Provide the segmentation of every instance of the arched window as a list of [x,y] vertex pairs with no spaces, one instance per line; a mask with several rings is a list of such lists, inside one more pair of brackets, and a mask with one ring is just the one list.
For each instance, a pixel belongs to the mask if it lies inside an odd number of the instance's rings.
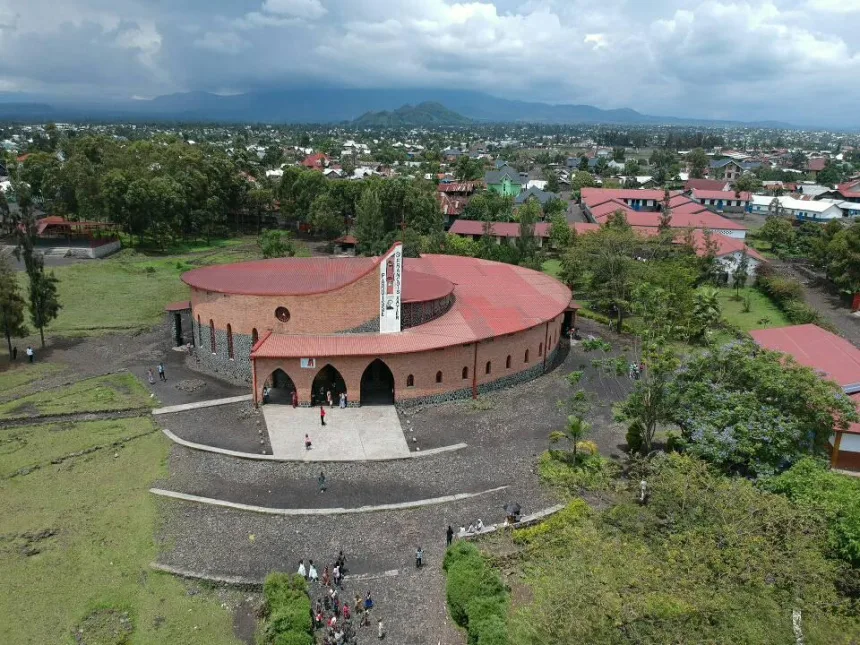
[[511,357],[509,354],[506,359],[506,369],[510,369],[511,365]]
[[407,387],[413,387],[414,385],[414,376],[411,374],[407,376],[406,383]]
[[442,371],[437,371],[435,381],[436,379],[436,383],[442,383],[443,381],[443,376]]
[[492,366],[491,361],[486,362],[485,371],[486,374],[490,374],[491,372]]
[[462,378],[467,380],[469,373],[468,367],[463,367],[462,372]]
[[227,344],[228,358],[232,361],[234,358],[234,353],[232,331],[232,327],[228,322],[227,329]]
[[210,330],[210,349],[212,354],[216,354],[216,346],[215,329],[214,322],[211,318],[209,322]]
[[540,358],[543,354],[543,344],[541,343],[539,343],[538,354],[538,355]]
[[527,348],[525,351],[524,359],[524,363],[528,363],[529,361],[529,351]]
[[252,347],[257,343],[259,338],[257,329],[253,327],[252,332]]
[[202,345],[202,328],[200,315],[198,314],[197,318],[198,336],[198,345]]

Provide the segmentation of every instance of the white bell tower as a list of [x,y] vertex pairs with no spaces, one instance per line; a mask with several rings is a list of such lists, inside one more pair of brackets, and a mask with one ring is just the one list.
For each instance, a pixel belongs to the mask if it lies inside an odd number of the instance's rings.
[[401,317],[402,269],[403,252],[402,243],[398,242],[392,248],[382,259],[379,266],[380,284],[380,333],[395,333],[401,331]]

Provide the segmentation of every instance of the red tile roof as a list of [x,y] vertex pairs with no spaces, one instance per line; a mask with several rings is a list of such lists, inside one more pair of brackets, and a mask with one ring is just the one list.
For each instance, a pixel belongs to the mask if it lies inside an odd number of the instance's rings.
[[632,213],[633,209],[630,208],[622,202],[617,200],[611,200],[593,207],[589,207],[589,211],[594,219],[600,219],[620,210],[626,213]]
[[825,168],[827,160],[823,158],[817,158],[815,159],[809,159],[807,163],[807,170],[815,172],[823,170]]
[[358,240],[354,235],[348,234],[340,237],[334,240],[334,243],[344,245],[344,244],[349,245],[358,245]]
[[328,156],[323,153],[317,153],[315,154],[309,155],[303,160],[301,165],[310,168],[321,168],[325,166],[325,162],[329,160]]
[[784,327],[749,331],[756,343],[767,349],[788,354],[794,357],[798,363],[812,368],[828,379],[834,381],[842,388],[854,385],[860,385],[860,351],[846,340],[813,324],[806,324]]
[[441,183],[437,186],[439,193],[473,193],[477,188],[476,182],[454,182],[452,183]]
[[[717,233],[712,233],[711,238],[717,247],[716,256],[720,257],[738,252],[746,251],[748,256],[762,262],[766,261],[756,250],[746,245],[743,240],[733,238]],[[696,252],[700,256],[704,256],[706,252],[705,235],[702,229],[692,230],[692,235]]]
[[[677,212],[673,210],[670,224],[670,228],[686,228],[720,230],[747,230],[747,227],[742,224],[706,210],[699,213],[693,213]],[[627,222],[635,228],[639,227],[654,228],[659,227],[661,212],[634,211],[627,214]],[[609,216],[604,216],[600,221],[604,223]]]
[[860,180],[856,180],[843,183],[838,185],[836,190],[841,195],[846,198],[854,197],[855,198],[860,197]]
[[206,267],[193,270],[183,274],[181,279],[192,287],[208,291],[248,295],[306,295],[330,291],[344,287],[366,275],[378,266],[380,258],[281,258]]
[[403,284],[401,298],[403,303],[422,302],[441,299],[451,294],[455,287],[454,283],[444,277],[410,269],[411,262],[407,261],[403,276]]
[[662,201],[664,197],[664,191],[659,189],[607,189],[587,187],[581,190],[581,200],[591,207],[613,199],[621,201],[625,199]]
[[171,312],[175,312],[187,310],[191,310],[191,302],[187,300],[170,303],[165,306],[165,311]]
[[438,255],[429,255],[416,259],[405,259],[406,271],[427,273],[455,283],[455,302],[447,313],[427,323],[393,334],[291,335],[272,334],[255,348],[252,357],[259,358],[350,356],[380,356],[424,351],[471,343],[525,330],[553,319],[565,311],[571,299],[571,291],[557,280],[543,273],[516,266],[472,258]]
[[725,189],[727,182],[725,181],[709,179],[697,179],[688,179],[684,185],[684,190],[689,191],[694,189],[703,190],[715,190],[720,191]]

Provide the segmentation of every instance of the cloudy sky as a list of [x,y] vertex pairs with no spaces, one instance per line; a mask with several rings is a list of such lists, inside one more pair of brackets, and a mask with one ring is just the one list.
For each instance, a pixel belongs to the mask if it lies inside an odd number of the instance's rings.
[[779,119],[801,124],[860,124],[860,0],[750,0],[733,2],[708,0],[486,0],[478,1],[431,0],[0,0],[0,91],[72,96],[150,97],[171,92],[197,90],[230,93],[263,88],[321,85],[341,87],[436,87],[480,89],[509,98],[633,108],[646,113],[707,118]]

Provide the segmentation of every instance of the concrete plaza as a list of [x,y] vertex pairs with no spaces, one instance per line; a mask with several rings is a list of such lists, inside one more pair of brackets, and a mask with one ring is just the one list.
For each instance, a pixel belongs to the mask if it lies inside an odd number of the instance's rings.
[[[282,459],[310,461],[357,461],[401,458],[409,455],[409,448],[394,406],[371,406],[344,409],[326,407],[326,427],[321,426],[319,408],[294,408],[289,405],[266,404],[262,409],[268,431],[273,456]],[[304,439],[307,433],[313,444],[312,450],[306,450]]]

